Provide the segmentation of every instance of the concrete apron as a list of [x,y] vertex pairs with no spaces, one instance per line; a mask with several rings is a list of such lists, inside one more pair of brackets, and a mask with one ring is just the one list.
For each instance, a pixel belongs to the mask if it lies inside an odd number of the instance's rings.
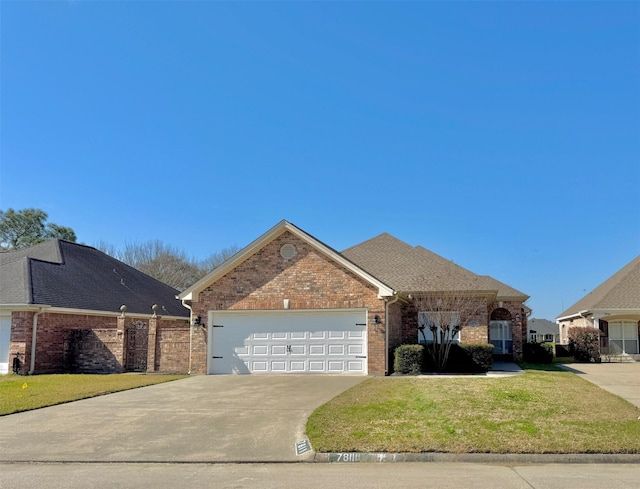
[[313,460],[313,452],[297,453],[296,444],[307,439],[304,433],[307,419],[313,410],[347,389],[365,380],[366,376],[304,376],[300,375],[244,376],[200,376],[27,412],[0,417],[0,461],[153,462],[291,462]]

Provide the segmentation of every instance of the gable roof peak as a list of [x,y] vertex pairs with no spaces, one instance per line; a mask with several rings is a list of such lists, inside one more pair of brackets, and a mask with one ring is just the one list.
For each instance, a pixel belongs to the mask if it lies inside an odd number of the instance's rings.
[[308,244],[332,260],[338,263],[376,287],[380,296],[391,296],[395,292],[391,288],[332,248],[287,220],[283,220],[217,267],[204,277],[182,292],[178,297],[182,300],[197,300],[199,293],[221,277],[248,259],[269,243],[287,231]]

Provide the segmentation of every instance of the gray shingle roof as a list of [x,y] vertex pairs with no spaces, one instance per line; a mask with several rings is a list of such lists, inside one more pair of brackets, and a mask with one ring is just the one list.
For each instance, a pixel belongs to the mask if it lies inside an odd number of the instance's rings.
[[387,233],[378,236],[346,250],[340,253],[345,257],[394,289],[403,292],[429,292],[457,290],[462,291],[495,291],[498,296],[526,300],[528,296],[488,276],[480,276],[420,246],[413,247]]
[[543,319],[532,318],[527,321],[527,325],[528,331],[534,331],[538,334],[559,334],[559,328],[558,324],[549,320]]
[[152,314],[152,304],[159,304],[161,315],[188,317],[189,313],[176,298],[177,290],[91,247],[61,240],[50,240],[27,249],[0,254],[0,304],[40,304],[63,308],[118,312],[121,305],[126,304],[129,313]]
[[640,254],[608,279],[563,312],[557,317],[564,317],[576,315],[581,311],[599,309],[636,309],[640,308]]

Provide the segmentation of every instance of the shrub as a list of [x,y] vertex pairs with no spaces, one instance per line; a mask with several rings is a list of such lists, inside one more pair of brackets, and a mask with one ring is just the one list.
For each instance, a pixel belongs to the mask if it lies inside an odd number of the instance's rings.
[[398,346],[395,350],[394,369],[396,373],[416,375],[421,372],[424,355],[424,346],[419,344],[406,344]]
[[555,349],[555,344],[550,342],[540,343],[532,342],[530,343],[525,343],[523,349],[524,361],[530,363],[551,364],[553,361]]
[[494,345],[490,344],[460,344],[460,348],[464,351],[466,355],[471,361],[477,372],[487,372],[491,367],[493,363],[493,355]]
[[600,331],[592,327],[572,327],[568,329],[569,347],[569,351],[576,361],[587,362],[593,361],[599,363],[601,360],[599,346]]
[[[487,372],[493,363],[493,352],[494,346],[490,344],[474,344],[454,343],[451,346],[447,363],[444,371],[450,373],[474,373]],[[426,354],[424,370],[429,371],[436,371],[435,367],[430,357]]]
[[558,357],[568,357],[572,356],[570,352],[569,353],[568,345],[564,345],[556,344],[555,347],[555,356]]

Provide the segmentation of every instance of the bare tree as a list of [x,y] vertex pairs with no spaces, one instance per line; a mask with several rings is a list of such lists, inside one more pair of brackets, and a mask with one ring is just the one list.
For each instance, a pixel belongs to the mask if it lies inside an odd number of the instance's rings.
[[190,257],[183,251],[173,246],[165,244],[158,240],[152,240],[144,242],[130,242],[126,243],[123,250],[119,250],[111,244],[101,241],[95,245],[96,248],[113,257],[181,291],[193,284],[238,251],[237,245],[210,255],[207,259],[199,261]]
[[232,245],[231,247],[225,248],[218,252],[213,253],[207,258],[199,262],[200,268],[205,271],[205,274],[211,271],[215,268],[234,255],[241,249],[236,245]]
[[429,354],[437,371],[442,371],[446,368],[452,344],[459,341],[460,332],[473,321],[486,320],[486,302],[472,293],[463,291],[443,291],[411,296],[418,315],[418,329],[424,341],[426,350]]

